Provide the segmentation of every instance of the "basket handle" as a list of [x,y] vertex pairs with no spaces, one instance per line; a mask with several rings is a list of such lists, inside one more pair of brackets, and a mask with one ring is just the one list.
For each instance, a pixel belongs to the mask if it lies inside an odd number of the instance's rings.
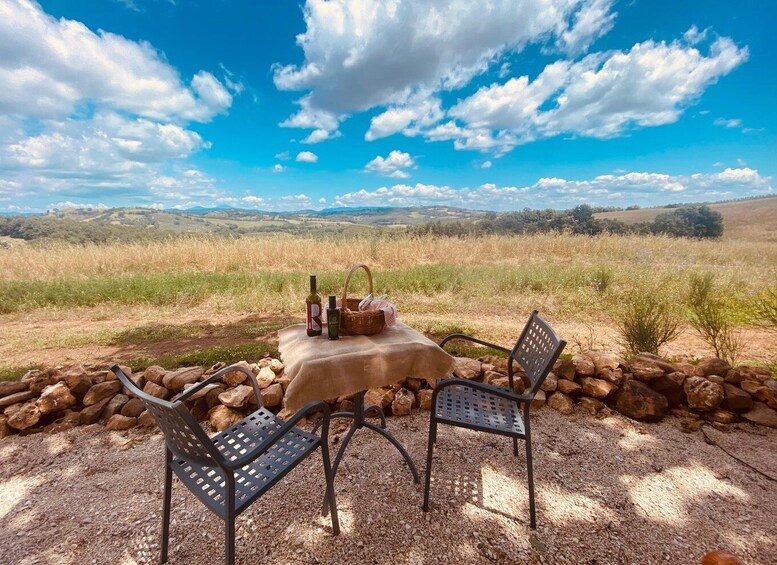
[[373,282],[372,275],[370,269],[364,264],[358,263],[353,265],[347,277],[343,288],[342,303],[342,307],[344,311],[349,310],[347,306],[347,294],[349,283],[354,272],[361,268],[365,270],[367,274],[369,289],[369,294],[373,294]]

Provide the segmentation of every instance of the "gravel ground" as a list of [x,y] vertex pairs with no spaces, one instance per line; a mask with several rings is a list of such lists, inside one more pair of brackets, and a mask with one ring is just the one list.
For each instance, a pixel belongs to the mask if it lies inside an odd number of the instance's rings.
[[[318,516],[324,485],[319,454],[309,458],[238,519],[237,553],[238,563],[500,563],[637,564],[647,563],[698,564],[706,550],[729,549],[751,565],[777,563],[777,484],[722,451],[722,447],[771,477],[777,477],[777,431],[737,424],[728,434],[704,425],[703,431],[721,447],[707,443],[702,432],[682,433],[675,417],[658,424],[642,425],[616,415],[598,421],[580,410],[568,417],[546,408],[533,416],[535,470],[538,504],[538,530],[529,530],[524,456],[512,457],[510,439],[440,426],[432,486],[432,509],[426,516],[421,512],[422,486],[414,484],[398,453],[366,429],[356,434],[335,480],[343,533],[332,538],[330,521]],[[164,443],[160,435],[141,431],[107,432],[97,425],[53,435],[15,436],[0,440],[0,562],[11,564],[155,563],[158,556]],[[220,563],[223,559],[223,525],[174,480],[170,563]],[[429,413],[417,412],[406,418],[390,418],[388,426],[408,448],[422,473]],[[336,428],[333,443],[343,436]]]

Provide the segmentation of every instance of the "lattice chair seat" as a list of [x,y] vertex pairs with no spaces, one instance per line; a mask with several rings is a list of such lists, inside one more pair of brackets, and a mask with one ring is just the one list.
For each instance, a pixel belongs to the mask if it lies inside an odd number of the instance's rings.
[[436,400],[435,411],[435,416],[438,422],[464,426],[474,429],[510,435],[524,435],[524,427],[518,404],[513,400],[509,400],[491,393],[462,384],[456,384],[442,389]]
[[[277,439],[267,452],[251,463],[235,471],[235,510],[237,516],[319,445],[320,437],[297,428],[292,428],[284,436]],[[229,428],[219,433],[211,440],[227,461],[232,461],[249,452],[269,437],[277,433],[284,422],[265,409],[260,409]],[[173,457],[173,469],[176,474],[207,507],[223,518],[225,514],[225,483],[222,469],[217,466],[209,466]]]

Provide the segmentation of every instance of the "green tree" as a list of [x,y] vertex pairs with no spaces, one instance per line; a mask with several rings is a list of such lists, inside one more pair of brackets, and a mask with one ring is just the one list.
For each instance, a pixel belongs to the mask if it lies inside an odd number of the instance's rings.
[[702,238],[717,238],[722,236],[724,228],[722,215],[705,205],[692,205],[678,208],[672,211],[659,214],[655,219],[651,227],[652,232],[658,234],[665,234],[679,237]]

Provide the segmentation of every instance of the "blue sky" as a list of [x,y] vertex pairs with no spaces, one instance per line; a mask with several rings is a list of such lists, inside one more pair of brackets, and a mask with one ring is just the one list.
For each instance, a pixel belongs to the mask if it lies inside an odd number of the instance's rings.
[[224,206],[270,210],[356,206],[441,205],[501,210],[541,207],[568,208],[581,203],[620,206],[729,199],[775,193],[777,41],[770,27],[777,17],[777,4],[770,2],[563,0],[439,0],[260,2],[229,0],[45,0],[4,0],[0,5],[0,212],[25,212],[79,206],[145,206],[167,208]]

